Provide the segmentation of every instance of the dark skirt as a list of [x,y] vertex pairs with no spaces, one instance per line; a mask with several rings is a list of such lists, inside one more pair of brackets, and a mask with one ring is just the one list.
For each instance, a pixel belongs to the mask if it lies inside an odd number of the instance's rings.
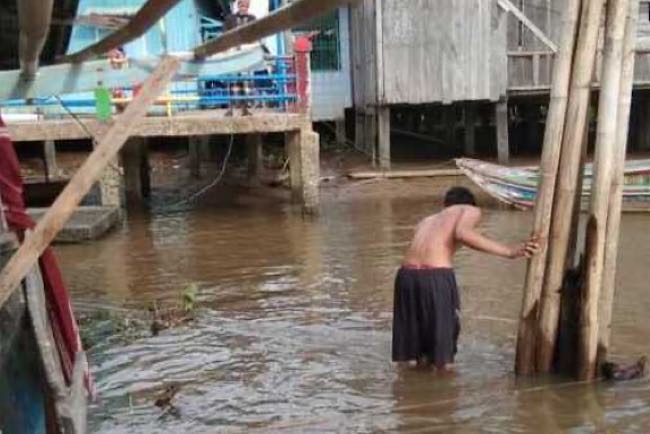
[[403,267],[398,271],[395,284],[392,352],[392,358],[394,362],[418,360],[424,358],[438,366],[453,363],[457,348],[457,341],[460,330],[459,312],[460,306],[458,291],[454,271],[448,268],[426,269],[412,269]]

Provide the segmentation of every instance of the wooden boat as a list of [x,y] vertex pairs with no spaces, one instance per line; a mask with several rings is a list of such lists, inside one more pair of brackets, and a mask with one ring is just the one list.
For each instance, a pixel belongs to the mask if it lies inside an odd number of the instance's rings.
[[[85,354],[79,353],[75,361],[72,387],[66,387],[47,312],[43,284],[38,268],[34,268],[24,281],[22,290],[15,291],[6,303],[0,307],[0,433],[86,432],[86,416],[87,398],[84,381]],[[0,269],[17,247],[15,235],[0,228]]]
[[[88,61],[78,64],[63,64],[41,67],[35,79],[28,81],[23,79],[20,70],[0,71],[0,101],[46,98],[56,95],[62,95],[93,91],[100,86],[111,88],[130,87],[145,80],[160,61],[157,56],[145,59],[129,59],[116,63],[108,59]],[[212,76],[232,74],[257,69],[263,66],[265,53],[262,44],[247,44],[239,49],[233,49],[205,59],[195,60],[192,53],[174,53],[173,55],[182,59],[182,65],[175,77],[175,81],[194,81],[201,76]]]
[[[489,195],[504,203],[508,204],[520,209],[529,209],[534,206],[539,178],[539,171],[537,167],[508,167],[473,159],[456,159],[456,166],[470,179]],[[650,160],[633,160],[626,163],[625,172],[624,201],[628,202],[635,201],[650,201]],[[583,188],[583,198],[590,195],[593,170],[589,163],[585,168],[585,172]]]

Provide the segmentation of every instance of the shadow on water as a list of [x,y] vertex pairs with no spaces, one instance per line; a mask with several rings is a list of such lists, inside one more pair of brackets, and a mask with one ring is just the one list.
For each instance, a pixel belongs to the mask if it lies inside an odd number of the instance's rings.
[[[95,244],[57,247],[76,303],[118,308],[137,308],[156,300],[173,300],[189,282],[199,285],[198,308],[194,324],[166,331],[155,337],[143,334],[128,342],[107,337],[96,344],[90,355],[102,399],[91,410],[91,432],[211,432],[218,431],[303,432],[556,432],[560,430],[643,432],[650,424],[650,386],[646,380],[613,386],[567,383],[555,379],[517,380],[511,375],[515,331],[525,266],[462,250],[457,265],[462,298],[463,324],[456,376],[441,378],[432,372],[398,370],[390,361],[393,276],[416,221],[432,210],[433,199],[421,193],[388,199],[336,200],[335,193],[325,202],[321,218],[304,220],[286,208],[252,205],[198,209],[188,213],[157,216],[132,216],[122,230]],[[615,352],[629,358],[650,351],[647,286],[647,259],[650,249],[647,215],[625,216],[622,237],[620,288],[616,306],[614,330]],[[505,211],[487,211],[483,230],[493,236],[513,240],[526,236],[530,224],[531,214]],[[156,396],[170,383],[182,386],[173,403],[177,411],[164,413],[153,404]]]

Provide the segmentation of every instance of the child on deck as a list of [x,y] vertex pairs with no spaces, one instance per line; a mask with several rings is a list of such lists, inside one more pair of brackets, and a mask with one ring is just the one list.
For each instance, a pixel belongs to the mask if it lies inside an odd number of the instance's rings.
[[460,329],[459,315],[460,303],[452,261],[455,252],[463,245],[479,251],[511,259],[530,257],[536,253],[539,247],[535,237],[515,246],[508,246],[487,238],[476,230],[481,217],[481,211],[477,206],[473,195],[467,188],[455,187],[448,191],[445,197],[443,210],[422,220],[416,228],[414,237],[403,263],[397,274],[395,284],[392,353],[392,359],[396,362],[416,361],[418,365],[434,365],[440,370],[446,370],[454,361]]

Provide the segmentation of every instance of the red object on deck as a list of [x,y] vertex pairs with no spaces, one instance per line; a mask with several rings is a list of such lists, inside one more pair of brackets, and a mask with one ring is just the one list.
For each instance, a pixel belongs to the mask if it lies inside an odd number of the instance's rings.
[[[74,362],[76,354],[83,350],[78,329],[69,298],[56,258],[52,250],[48,247],[39,259],[40,270],[43,278],[49,316],[61,361],[63,373],[69,385],[71,381]],[[35,227],[35,223],[27,213],[23,197],[23,183],[20,171],[20,166],[12,142],[5,124],[0,115],[0,193],[5,208],[5,214],[9,228],[15,232],[22,242],[26,230]],[[93,393],[93,388],[88,367],[86,366],[88,392]]]

